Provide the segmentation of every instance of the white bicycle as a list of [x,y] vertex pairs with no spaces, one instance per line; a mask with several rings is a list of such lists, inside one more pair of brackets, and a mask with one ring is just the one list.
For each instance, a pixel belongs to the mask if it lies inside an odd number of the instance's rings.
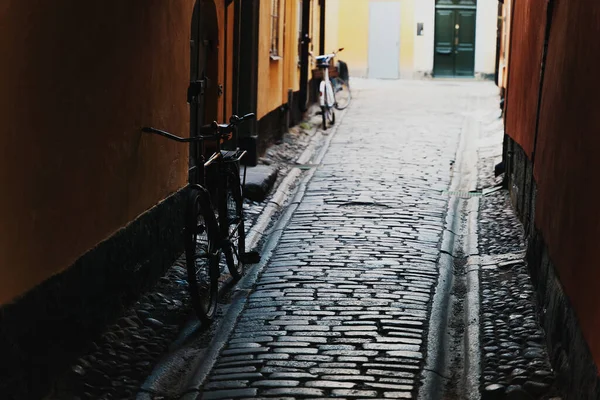
[[323,75],[319,90],[319,101],[322,113],[323,123],[323,130],[327,129],[328,125],[332,126],[335,122],[335,116],[334,109],[342,110],[349,106],[351,95],[349,84],[349,78],[346,64],[340,61],[337,67],[338,74],[331,80],[329,74],[331,62],[336,55],[344,49],[342,47],[335,52],[314,57],[316,61],[316,66],[322,71]]

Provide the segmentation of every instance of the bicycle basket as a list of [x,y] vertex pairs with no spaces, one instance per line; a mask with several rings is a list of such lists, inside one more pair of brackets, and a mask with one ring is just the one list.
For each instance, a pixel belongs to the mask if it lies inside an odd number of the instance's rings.
[[347,63],[344,62],[340,60],[337,63],[337,68],[339,76],[341,79],[347,82],[349,81],[349,73]]

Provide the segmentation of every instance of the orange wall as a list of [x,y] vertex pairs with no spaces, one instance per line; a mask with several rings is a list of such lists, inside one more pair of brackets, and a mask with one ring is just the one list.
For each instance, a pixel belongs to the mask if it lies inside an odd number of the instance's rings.
[[600,81],[597,66],[600,61],[600,41],[592,39],[600,37],[600,15],[597,0],[573,0],[568,2],[556,1],[549,44],[543,92],[535,169],[535,176],[538,183],[538,198],[536,208],[536,224],[542,232],[566,293],[576,313],[579,323],[596,362],[600,367],[600,298],[597,293],[600,277],[597,249],[600,242],[600,214],[598,210],[598,194],[597,185],[600,168],[600,100],[597,95],[600,90]]
[[298,39],[299,35],[298,33],[301,27],[301,21],[298,20],[301,2],[296,0],[291,1],[289,0],[285,2],[285,6],[284,45],[283,49],[285,56],[283,62],[283,71],[284,69],[283,80],[282,94],[281,101],[287,103],[287,90],[291,89],[295,91],[299,90],[300,69],[299,68]]
[[[260,1],[259,22],[258,79],[257,119],[259,119],[283,104],[287,103],[287,95],[289,88],[295,91],[299,89],[298,48],[298,13],[300,0],[281,0],[279,13],[281,20],[279,28],[279,59],[271,59],[270,55],[271,39],[271,1]],[[319,10],[318,1],[314,0],[310,2],[312,8],[311,29],[312,45],[318,52],[319,34]]]
[[[188,156],[186,146],[141,133],[140,128],[146,124],[189,136],[189,113],[186,96],[189,79],[189,46],[193,0],[166,1],[162,0],[129,1],[109,0],[94,2],[75,0],[5,0],[0,8],[0,52],[4,61],[0,64],[0,117],[3,132],[0,136],[0,181],[3,191],[0,201],[0,304],[6,303],[40,282],[70,266],[76,259],[186,183]],[[220,0],[218,6],[222,21],[223,12]]]
[[[273,60],[270,58],[271,36],[271,1],[261,1],[259,11],[259,35],[258,68],[258,81],[257,118],[259,119],[281,104],[282,83],[283,75],[283,59]],[[283,22],[279,24],[279,56],[286,57],[283,53]],[[280,2],[280,10],[278,11],[281,19],[283,20],[283,2]]]

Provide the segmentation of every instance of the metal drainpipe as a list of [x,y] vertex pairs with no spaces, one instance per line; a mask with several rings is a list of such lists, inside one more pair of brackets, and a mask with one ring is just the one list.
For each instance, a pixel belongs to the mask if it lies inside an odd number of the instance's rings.
[[312,0],[303,0],[302,5],[302,38],[301,47],[300,70],[300,82],[299,105],[300,110],[304,113],[307,109],[308,93],[308,70],[309,64],[308,56],[309,44],[311,40],[309,36],[311,2]]
[[326,26],[325,22],[326,22],[325,18],[326,8],[326,0],[320,0],[320,25],[319,48],[319,54],[325,54],[326,50],[325,49],[325,34],[326,34],[325,30]]

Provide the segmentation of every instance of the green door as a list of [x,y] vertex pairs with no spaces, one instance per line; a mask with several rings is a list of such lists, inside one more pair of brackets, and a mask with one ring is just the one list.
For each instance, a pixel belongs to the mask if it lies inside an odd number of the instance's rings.
[[475,10],[455,10],[456,24],[455,26],[457,40],[455,42],[455,76],[474,76],[475,44],[475,37],[476,15]]
[[[435,34],[434,75],[440,77],[474,77],[475,34],[476,20],[476,6],[474,2],[454,0],[457,4],[449,4],[452,0],[439,0],[436,9]],[[466,2],[473,4],[464,6]]]

